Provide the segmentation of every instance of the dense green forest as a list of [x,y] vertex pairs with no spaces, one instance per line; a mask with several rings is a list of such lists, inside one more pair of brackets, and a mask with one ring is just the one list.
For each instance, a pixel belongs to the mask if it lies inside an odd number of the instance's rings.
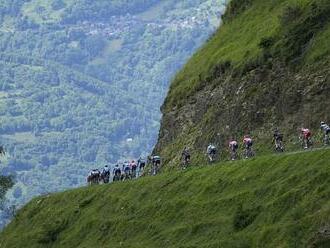
[[121,159],[147,154],[155,143],[159,127],[160,112],[159,108],[167,91],[169,81],[186,60],[210,35],[220,23],[220,17],[224,10],[225,0],[210,0],[164,1],[156,0],[112,1],[100,0],[96,1],[82,0],[0,0],[0,143],[6,147],[7,155],[0,163],[0,171],[4,174],[13,174],[17,182],[8,195],[11,204],[20,205],[34,196],[85,184],[85,174],[93,167],[100,167],[107,163],[113,163]]

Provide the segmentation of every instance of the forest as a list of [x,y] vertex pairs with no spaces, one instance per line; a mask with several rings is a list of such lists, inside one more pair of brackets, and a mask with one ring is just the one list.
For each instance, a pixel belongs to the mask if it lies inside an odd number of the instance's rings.
[[[7,195],[9,206],[14,205],[20,206],[34,196],[85,184],[85,176],[91,168],[115,163],[120,160],[145,156],[150,152],[157,139],[159,127],[160,113],[159,109],[164,99],[170,80],[191,55],[214,31],[220,25],[220,18],[225,8],[225,0],[212,0],[164,1],[156,0],[112,1],[100,0],[96,1],[84,0],[0,0],[0,143],[5,147],[7,155],[1,159],[0,168],[1,174],[14,176],[15,184]],[[4,220],[0,218],[0,226],[4,224]]]

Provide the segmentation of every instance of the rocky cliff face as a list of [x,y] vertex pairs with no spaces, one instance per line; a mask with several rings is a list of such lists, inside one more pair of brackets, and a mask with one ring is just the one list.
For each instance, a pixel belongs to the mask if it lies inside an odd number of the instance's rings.
[[327,108],[330,102],[330,79],[329,58],[330,44],[325,41],[330,38],[330,4],[325,1],[314,1],[292,5],[290,1],[250,1],[244,8],[238,9],[240,0],[233,0],[227,12],[223,25],[209,42],[195,55],[175,78],[162,109],[163,117],[157,145],[154,152],[161,154],[169,165],[176,165],[180,156],[180,149],[187,145],[191,148],[195,163],[203,161],[206,147],[209,142],[216,143],[222,151],[222,156],[226,156],[224,150],[229,139],[233,137],[240,140],[243,134],[250,133],[256,140],[256,149],[260,154],[271,150],[272,130],[277,126],[286,134],[288,150],[297,145],[298,128],[304,126],[317,130],[321,119],[330,121],[330,113]]

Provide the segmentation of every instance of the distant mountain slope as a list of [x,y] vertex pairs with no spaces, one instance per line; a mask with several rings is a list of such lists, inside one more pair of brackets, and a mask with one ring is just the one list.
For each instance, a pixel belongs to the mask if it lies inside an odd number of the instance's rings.
[[330,243],[329,231],[330,217],[329,161],[330,157],[329,149],[290,155],[267,156],[248,161],[228,162],[218,166],[195,168],[185,172],[164,174],[154,177],[142,178],[133,182],[117,183],[110,185],[84,188],[63,193],[35,198],[18,213],[14,220],[0,235],[0,247],[12,248],[37,247],[152,247],[206,247],[329,247]]
[[156,142],[160,116],[159,108],[165,96],[170,79],[190,55],[204,42],[220,23],[220,17],[224,9],[223,0],[181,1],[139,0],[129,1],[81,0],[77,1],[65,0],[0,0],[0,143],[6,147],[8,156],[0,165],[0,172],[16,174],[17,183],[8,195],[11,204],[20,205],[36,195],[85,184],[85,176],[89,169],[119,160],[148,154]]
[[322,119],[330,123],[330,114],[326,106],[330,105],[330,42],[330,2],[326,0],[300,1],[278,0],[273,1],[253,0],[248,1],[232,0],[224,17],[224,24],[210,40],[196,53],[176,76],[170,87],[169,92],[162,108],[163,116],[158,143],[154,152],[160,153],[172,166],[178,162],[181,150],[186,145],[191,147],[195,162],[205,161],[205,150],[210,141],[215,143],[223,153],[222,158],[226,157],[227,143],[231,136],[240,141],[243,135],[249,133],[254,137],[258,154],[272,150],[271,137],[273,129],[277,126],[284,132],[289,151],[293,146],[298,147],[298,128],[304,126],[313,129],[316,143],[320,141],[319,132],[319,124]]

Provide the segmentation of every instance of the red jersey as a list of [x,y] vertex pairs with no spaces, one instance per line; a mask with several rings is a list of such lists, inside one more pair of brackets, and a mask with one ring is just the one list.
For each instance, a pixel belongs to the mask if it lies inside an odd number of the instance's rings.
[[304,137],[305,138],[309,138],[311,135],[311,133],[309,129],[303,128],[302,127],[301,131]]

